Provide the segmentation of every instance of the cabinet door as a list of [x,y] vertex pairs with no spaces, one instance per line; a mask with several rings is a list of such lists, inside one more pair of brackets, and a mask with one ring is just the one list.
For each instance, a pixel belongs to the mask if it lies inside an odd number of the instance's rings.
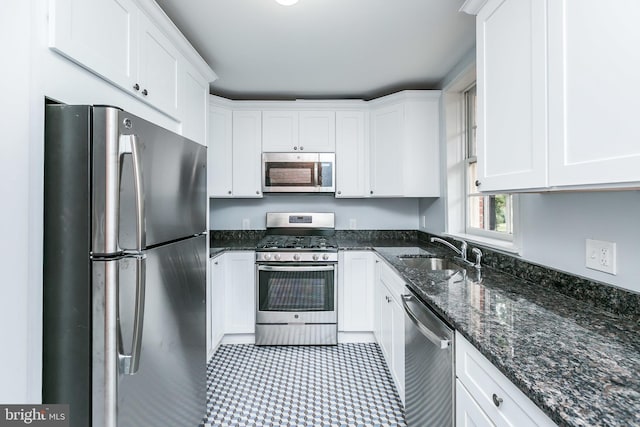
[[139,47],[138,51],[139,57],[138,72],[139,95],[143,99],[162,111],[173,117],[179,117],[179,105],[178,92],[182,57],[174,46],[144,14],[139,13]]
[[367,159],[368,149],[366,134],[366,117],[364,112],[354,111],[337,111],[336,116],[336,197],[365,197],[368,184],[368,163]]
[[299,114],[299,150],[310,152],[334,152],[336,147],[336,121],[335,112],[331,111],[301,111]]
[[208,164],[208,191],[210,197],[231,197],[233,188],[232,173],[233,152],[232,149],[232,114],[231,110],[211,104],[209,112]]
[[482,410],[458,379],[456,381],[456,402],[455,406],[456,414],[456,427],[494,427],[495,425]]
[[547,67],[546,44],[546,0],[489,0],[477,16],[476,26],[477,38],[477,139],[478,177],[481,191],[495,191],[543,187],[547,186],[547,92],[546,77]]
[[225,265],[224,260],[226,255],[222,254],[210,260],[210,292],[208,298],[209,303],[208,308],[209,317],[210,321],[209,348],[208,354],[218,346],[224,334],[225,323]]
[[439,153],[440,135],[439,111],[440,107],[440,91],[424,91],[425,99],[409,101],[405,103],[405,118],[404,129],[405,135],[404,158],[402,169],[404,173],[403,192],[404,197],[440,197],[440,157]]
[[405,328],[404,323],[404,311],[400,303],[395,297],[391,297],[389,304],[391,323],[391,335],[392,357],[392,362],[391,367],[392,373],[396,381],[398,392],[403,403],[405,395],[405,349],[404,332]]
[[225,253],[225,333],[230,334],[253,334],[255,331],[255,313],[256,309],[255,298],[255,252],[251,251],[240,251]]
[[197,71],[185,61],[181,79],[180,100],[182,123],[182,135],[203,145],[207,145],[207,118],[209,99],[209,85],[207,81],[201,77]]
[[264,111],[262,114],[263,121],[262,136],[262,151],[267,152],[292,152],[298,150],[299,140],[299,113],[295,111]]
[[49,25],[49,46],[53,49],[105,79],[128,91],[132,91],[137,77],[137,38],[138,34],[136,29],[139,11],[132,0],[96,0],[92,1],[80,0],[54,0],[50,2]]
[[374,284],[375,266],[372,253],[368,251],[340,251],[339,270],[338,331],[367,332],[374,330],[375,282]]
[[261,184],[261,133],[262,117],[260,111],[233,111],[233,196],[238,197],[262,197]]
[[549,2],[549,13],[550,159],[549,182],[550,186],[636,182],[640,180],[640,128],[638,124],[638,92],[632,88],[637,78],[637,69],[640,62],[640,32],[637,25],[640,20],[640,1],[620,1],[608,2],[600,0],[576,1],[558,0]]
[[379,282],[377,297],[378,301],[380,326],[378,342],[381,348],[390,371],[393,373],[393,352],[392,333],[393,329],[392,324],[392,313],[390,307],[391,300],[388,291],[382,282]]
[[403,195],[403,175],[401,171],[404,158],[403,154],[404,144],[404,106],[400,104],[375,110],[371,114],[371,146],[370,181],[371,185],[369,193],[374,197],[397,197]]

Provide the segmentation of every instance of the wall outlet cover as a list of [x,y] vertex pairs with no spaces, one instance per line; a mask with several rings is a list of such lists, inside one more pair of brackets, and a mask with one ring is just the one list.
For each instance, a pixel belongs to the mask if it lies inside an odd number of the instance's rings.
[[616,274],[616,243],[591,239],[586,239],[585,267],[614,275]]
[[245,217],[242,221],[242,230],[249,230],[250,228],[250,219],[246,218]]
[[354,230],[357,228],[357,224],[356,219],[352,218],[353,219],[349,219],[349,229]]

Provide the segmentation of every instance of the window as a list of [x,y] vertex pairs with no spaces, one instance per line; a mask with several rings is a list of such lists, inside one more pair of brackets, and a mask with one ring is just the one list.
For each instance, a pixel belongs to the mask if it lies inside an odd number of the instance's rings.
[[477,174],[477,156],[476,132],[477,128],[476,115],[476,85],[474,84],[464,91],[465,127],[465,167],[466,233],[478,235],[505,240],[513,240],[513,196],[506,194],[482,195],[476,186]]

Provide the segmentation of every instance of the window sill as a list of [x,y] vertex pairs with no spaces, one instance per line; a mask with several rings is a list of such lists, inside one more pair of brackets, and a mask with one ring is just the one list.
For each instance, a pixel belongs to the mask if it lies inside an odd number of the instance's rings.
[[490,238],[473,234],[459,233],[444,233],[445,236],[462,239],[470,243],[474,243],[489,247],[489,248],[508,253],[517,255],[521,255],[522,248],[513,241],[509,241]]

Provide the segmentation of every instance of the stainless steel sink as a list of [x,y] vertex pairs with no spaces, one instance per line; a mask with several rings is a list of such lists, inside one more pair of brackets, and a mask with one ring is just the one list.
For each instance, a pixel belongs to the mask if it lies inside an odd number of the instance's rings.
[[424,256],[413,256],[409,255],[407,256],[400,256],[398,257],[407,267],[425,270],[438,276],[443,279],[448,279],[452,277],[457,273],[466,271],[459,265],[450,259]]

